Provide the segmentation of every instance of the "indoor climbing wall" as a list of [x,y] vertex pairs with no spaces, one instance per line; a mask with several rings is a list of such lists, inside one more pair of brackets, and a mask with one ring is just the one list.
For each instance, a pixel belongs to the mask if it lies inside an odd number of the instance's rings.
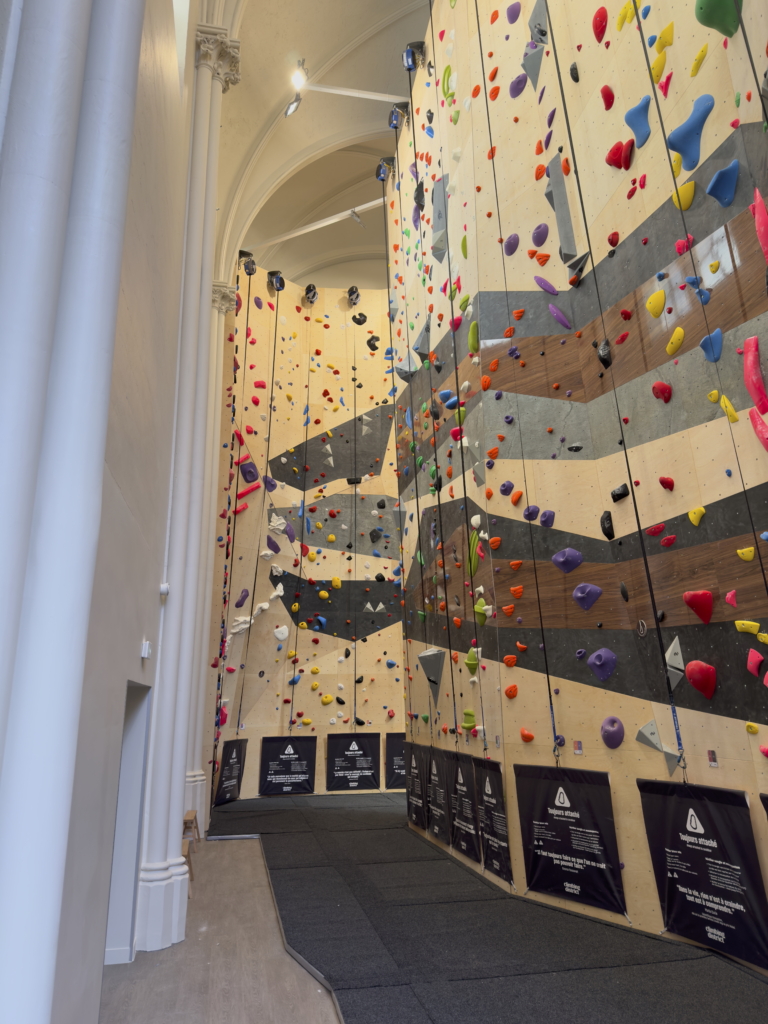
[[[768,441],[766,264],[768,260],[766,93],[760,93],[768,55],[768,7],[746,0],[662,0],[589,7],[564,0],[526,0],[498,8],[489,0],[436,0],[420,66],[409,72],[410,111],[397,128],[395,169],[386,184],[393,367],[406,386],[395,399],[396,462],[402,518],[407,739],[418,746],[498,762],[504,784],[512,875],[519,893],[610,919],[623,912],[639,928],[688,935],[768,969],[768,957],[729,945],[729,927],[713,917],[701,934],[685,930],[660,901],[661,878],[679,876],[653,857],[653,800],[738,791],[754,858],[768,879],[768,821],[759,795],[768,792]],[[621,898],[601,901],[532,884],[530,850],[548,840],[525,834],[523,765],[608,773]],[[435,759],[410,794],[413,820],[442,841]],[[757,905],[766,905],[760,869],[756,869]],[[460,820],[461,794],[455,789],[451,812]]]
[[252,267],[254,274],[239,273],[237,315],[225,346],[219,496],[217,583],[213,614],[211,688],[215,717],[213,757],[218,761],[226,739],[249,740],[240,796],[259,795],[261,742],[264,737],[316,737],[315,792],[325,791],[326,738],[332,734],[381,734],[382,768],[386,734],[404,732],[400,565],[400,514],[395,471],[394,405],[399,382],[386,354],[389,344],[388,298],[385,292],[362,292],[354,305],[345,290],[321,289],[313,294],[287,281],[281,291],[270,286],[266,272]]

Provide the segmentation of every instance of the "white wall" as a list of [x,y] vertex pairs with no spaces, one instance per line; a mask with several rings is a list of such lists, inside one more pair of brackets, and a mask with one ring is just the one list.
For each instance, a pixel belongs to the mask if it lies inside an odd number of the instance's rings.
[[[148,638],[156,650],[169,492],[189,138],[188,134],[193,55],[188,48],[183,89],[180,85],[173,0],[147,0],[142,48],[103,491],[103,509],[86,666],[52,1021],[56,1024],[95,1024],[98,1020],[126,687],[129,679],[151,686],[154,679],[154,660],[141,663],[141,639]],[[189,24],[197,22],[197,4],[193,2]],[[83,302],[88,302],[88,282],[83,282]]]

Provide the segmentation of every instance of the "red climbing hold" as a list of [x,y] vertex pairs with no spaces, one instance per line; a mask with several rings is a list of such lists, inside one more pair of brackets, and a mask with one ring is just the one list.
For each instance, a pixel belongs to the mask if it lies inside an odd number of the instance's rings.
[[608,13],[606,7],[601,7],[594,13],[592,24],[593,32],[598,43],[602,43],[606,31],[608,19]]
[[634,139],[630,139],[623,145],[621,165],[624,170],[628,170],[631,164],[634,147]]
[[619,233],[616,231],[612,231],[609,235],[607,239],[608,243],[611,248],[615,248],[618,244],[619,240]]
[[685,671],[686,677],[691,685],[710,701],[713,697],[716,685],[716,671],[715,667],[701,661],[690,661],[686,666]]
[[686,592],[683,595],[683,599],[686,605],[706,624],[710,622],[713,609],[713,596],[711,592],[702,589],[702,591]]
[[610,166],[620,169],[622,168],[622,155],[624,148],[624,144],[620,141],[612,146],[605,158],[605,162]]
[[620,314],[623,320],[628,321],[632,318],[632,312],[626,309],[621,309]]
[[659,482],[663,488],[670,491],[670,492],[674,490],[674,482],[673,478],[661,476],[659,478]]
[[663,523],[652,526],[645,531],[647,536],[656,536],[663,532],[667,526]]
[[613,107],[615,100],[614,93],[610,86],[604,85],[600,90],[606,112]]
[[764,660],[764,656],[759,652],[751,648],[748,653],[747,666],[748,671],[755,676],[759,676],[759,672]]
[[655,398],[663,400],[664,404],[668,404],[672,396],[672,387],[668,383],[661,381],[656,381],[652,386],[652,392]]
[[661,546],[666,547],[671,547],[675,543],[676,539],[676,535],[669,535],[660,541]]

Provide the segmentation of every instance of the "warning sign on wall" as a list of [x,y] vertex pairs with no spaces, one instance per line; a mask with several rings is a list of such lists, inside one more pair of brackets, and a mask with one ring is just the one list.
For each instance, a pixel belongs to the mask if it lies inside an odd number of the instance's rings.
[[326,786],[327,791],[350,790],[378,790],[380,783],[380,734],[328,734],[327,741]]
[[432,747],[429,752],[428,801],[429,832],[448,846],[451,842],[450,806],[449,795],[449,781],[452,777],[452,763],[450,759],[451,753],[440,748]]
[[514,767],[525,861],[527,885],[529,889],[621,913],[626,912],[612,808],[608,773],[516,764]]
[[405,747],[407,811],[409,820],[419,828],[426,830],[427,826],[427,801],[426,797],[428,773],[428,762],[429,748],[406,740]]
[[482,859],[472,757],[465,753],[447,752],[452,762],[453,769],[451,795],[451,823],[452,845],[463,854],[480,864]]
[[403,789],[406,785],[405,754],[405,733],[387,733],[385,749],[385,785],[387,789]]
[[216,806],[238,799],[244,770],[247,743],[247,739],[233,739],[224,741],[221,756],[220,767],[214,804]]
[[637,780],[658,893],[666,929],[768,970],[768,904],[761,874],[746,795],[741,791],[653,780]]
[[512,875],[507,820],[501,768],[501,763],[476,757],[473,760],[480,835],[484,865],[487,870],[507,882],[512,882]]
[[314,792],[316,746],[316,736],[290,736],[288,737],[266,737],[262,739],[259,795],[278,795],[308,793]]

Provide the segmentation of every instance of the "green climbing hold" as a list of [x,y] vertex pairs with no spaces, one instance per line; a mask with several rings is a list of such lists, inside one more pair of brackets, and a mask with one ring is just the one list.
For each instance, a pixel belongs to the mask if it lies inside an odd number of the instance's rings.
[[464,719],[461,726],[464,729],[469,731],[477,727],[477,724],[475,718],[475,713],[470,709],[464,709]]
[[415,451],[416,446],[415,441],[411,441],[409,445],[409,448],[412,453]]
[[471,673],[474,674],[479,666],[479,660],[476,648],[470,648],[470,649],[464,661],[464,663]]
[[461,244],[461,251],[464,258],[467,258],[468,252],[468,247],[467,238],[466,234],[462,237]]
[[425,563],[424,558],[420,550],[418,550],[416,554],[417,561],[423,566]]
[[424,622],[426,618],[426,612],[425,612],[421,610],[417,610],[417,613],[419,617],[421,622]]
[[451,302],[455,299],[458,290],[456,286],[452,286],[449,296]]
[[741,92],[736,92],[735,97],[735,105],[738,109],[740,106],[741,96]]
[[421,470],[424,460],[423,456],[419,455],[416,460],[417,468]]
[[466,414],[466,410],[461,407],[456,410],[455,414],[455,418],[458,425],[462,425],[464,421]]
[[425,713],[422,713],[421,717],[426,725],[429,721],[429,715]]
[[452,124],[456,125],[459,119],[460,113],[460,109],[456,108],[452,113],[451,118]]
[[436,476],[437,468],[435,465],[432,465],[430,469],[430,478],[434,480]]
[[471,353],[476,354],[479,352],[480,345],[479,340],[479,326],[477,321],[473,321],[470,325],[468,335],[468,348]]
[[474,610],[477,624],[482,627],[486,624],[487,608],[483,599],[481,597],[474,606]]
[[441,85],[444,98],[447,99],[452,95],[449,82],[452,73],[451,66],[448,64],[445,68],[442,76]]
[[459,305],[460,310],[464,313],[468,307],[470,299],[470,295],[466,294],[462,299]]
[[[739,17],[734,0],[697,0],[695,8],[695,16],[698,22],[706,27],[712,28],[730,38],[735,34],[739,27]],[[738,7],[740,12],[742,5],[742,0],[738,0]]]
[[470,574],[473,578],[478,571],[479,565],[479,557],[478,552],[479,538],[477,532],[474,530],[470,536],[469,553],[469,564]]
[[426,412],[428,406],[426,401],[422,403],[421,412],[424,413]]

